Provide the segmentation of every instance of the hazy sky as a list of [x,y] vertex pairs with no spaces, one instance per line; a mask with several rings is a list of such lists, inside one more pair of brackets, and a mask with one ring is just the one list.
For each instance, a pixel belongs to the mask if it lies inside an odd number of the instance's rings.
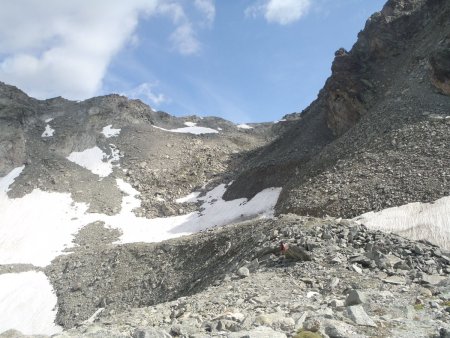
[[59,96],[77,100],[110,93],[117,93],[140,99],[156,109],[163,110],[175,115],[215,115],[237,122],[273,121],[288,113],[302,110],[313,100],[329,75],[335,49],[342,47],[350,49],[368,17],[383,7],[384,0],[128,0],[3,0],[0,15],[0,80],[17,86],[33,97],[44,98]]

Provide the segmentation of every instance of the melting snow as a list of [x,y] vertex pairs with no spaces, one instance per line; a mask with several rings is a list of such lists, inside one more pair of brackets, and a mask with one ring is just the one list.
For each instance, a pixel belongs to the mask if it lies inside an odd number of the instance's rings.
[[154,126],[152,126],[158,129],[170,132],[179,133],[188,133],[196,135],[218,133],[218,131],[214,129],[210,128],[203,127],[191,126],[181,128],[173,129],[165,129],[160,127]]
[[184,122],[184,126],[185,125],[188,127],[195,127],[196,125],[196,123],[192,122]]
[[[175,237],[200,231],[212,227],[256,217],[272,217],[281,188],[272,188],[263,190],[251,200],[243,199],[225,201],[221,198],[226,189],[224,183],[218,186],[204,196],[196,199],[203,202],[203,211],[174,217],[149,219],[142,217],[137,217],[132,210],[141,206],[141,202],[138,198],[139,192],[131,187],[129,183],[117,178],[116,182],[119,188],[125,195],[122,200],[121,213],[112,216],[101,214],[86,213],[88,206],[83,203],[75,203],[67,193],[49,193],[37,189],[22,198],[9,199],[4,191],[0,196],[0,210],[2,210],[2,221],[0,225],[0,264],[29,263],[38,266],[46,266],[66,248],[72,246],[73,235],[84,226],[95,221],[103,221],[108,226],[122,230],[122,234],[119,243],[145,242],[156,242]],[[14,179],[21,172],[19,168],[0,180],[0,186],[6,191]]]
[[176,203],[196,202],[197,202],[197,197],[202,193],[200,192],[193,192],[188,195],[184,197],[180,198],[176,200]]
[[31,271],[31,272],[0,274],[0,333],[10,329],[15,329],[20,331],[25,334],[37,334],[50,335],[61,332],[63,329],[55,324],[57,298],[47,278],[44,273]]
[[254,128],[246,124],[240,124],[236,126],[238,127],[236,128],[243,129],[252,129]]
[[112,172],[114,166],[118,166],[113,162],[118,162],[120,158],[119,151],[114,145],[110,144],[111,155],[109,156],[103,152],[100,148],[96,146],[92,148],[87,149],[81,152],[73,152],[66,158],[69,160],[89,170],[93,173],[101,177],[101,178],[109,176]]
[[[1,212],[0,233],[0,264],[26,263],[45,267],[56,257],[64,253],[64,249],[73,246],[74,235],[84,226],[95,221],[103,221],[107,226],[122,230],[122,235],[117,243],[156,242],[200,231],[212,227],[256,217],[272,217],[281,188],[264,189],[251,200],[243,199],[225,201],[221,198],[226,189],[225,185],[221,184],[202,198],[196,192],[188,197],[180,200],[196,199],[203,202],[203,211],[174,217],[150,219],[138,217],[133,213],[133,209],[140,207],[139,192],[128,183],[120,179],[116,180],[117,186],[125,195],[122,200],[121,211],[116,215],[95,214],[87,213],[88,206],[83,203],[75,203],[68,193],[45,192],[37,189],[21,198],[11,199],[6,196],[10,186],[25,167],[13,169],[7,176],[0,178],[0,208]],[[44,274],[35,272],[0,275],[0,332],[13,328],[29,334],[53,334],[61,329],[54,324],[56,298]]]
[[[137,191],[127,197],[129,198],[127,204],[122,203],[122,210],[120,214],[115,216],[111,216],[101,215],[101,220],[111,227],[119,228],[123,234],[120,239],[120,243],[148,242],[156,242],[171,238],[193,233],[212,227],[225,225],[234,222],[256,217],[265,218],[274,216],[274,208],[282,188],[270,188],[262,191],[249,201],[246,198],[229,201],[223,201],[222,196],[226,190],[225,185],[221,184],[209,192],[206,196],[198,198],[199,201],[203,201],[202,212],[195,212],[188,214],[174,217],[149,219],[135,216],[130,206],[136,207],[140,207],[140,201],[136,198]],[[119,188],[123,183],[128,184],[124,182],[119,184]],[[120,188],[125,192],[127,189]]]
[[0,201],[2,197],[8,198],[7,197],[6,193],[10,190],[10,186],[15,180],[22,172],[25,167],[26,166],[22,166],[12,170],[8,175],[2,178],[0,178]]
[[447,249],[450,249],[450,197],[444,197],[437,200],[433,203],[411,203],[397,207],[388,208],[378,212],[369,212],[355,218],[355,220],[371,229],[389,232],[393,232],[413,240],[425,239]]
[[113,130],[112,125],[107,125],[109,126],[104,127],[101,132],[106,138],[115,137],[119,136],[121,129],[114,129]]
[[1,212],[0,233],[0,264],[28,263],[40,266],[47,266],[53,258],[62,253],[65,246],[70,244],[73,238],[72,234],[76,232],[86,224],[81,219],[88,208],[84,203],[74,203],[70,195],[66,193],[48,193],[37,189],[22,198],[9,199],[6,193],[9,187],[20,174],[25,167],[15,169],[5,177],[0,179],[0,208]]
[[48,124],[47,123],[45,130],[41,136],[45,138],[46,137],[52,137],[54,134],[55,130],[51,128],[52,127]]

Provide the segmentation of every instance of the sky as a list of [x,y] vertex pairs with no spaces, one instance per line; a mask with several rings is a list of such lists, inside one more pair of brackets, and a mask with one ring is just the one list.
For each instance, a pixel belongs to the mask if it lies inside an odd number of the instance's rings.
[[119,0],[3,0],[0,15],[0,81],[17,86],[31,96],[42,99],[60,96],[74,100],[82,100],[95,96],[115,93],[142,100],[153,108],[177,115],[219,116],[237,123],[274,121],[286,114],[303,110],[314,100],[329,74],[334,53],[340,46],[350,50],[369,16],[382,8],[385,0]]

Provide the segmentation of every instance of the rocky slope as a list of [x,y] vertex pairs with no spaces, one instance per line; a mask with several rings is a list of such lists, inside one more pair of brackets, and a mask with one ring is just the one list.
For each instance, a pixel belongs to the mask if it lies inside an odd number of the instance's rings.
[[[277,124],[256,124],[246,130],[220,118],[176,117],[154,110],[139,101],[112,94],[76,103],[60,98],[41,101],[31,98],[15,87],[0,84],[0,206],[5,207],[2,222],[13,222],[10,230],[0,226],[0,249],[14,245],[14,250],[24,250],[23,257],[4,250],[0,256],[0,284],[10,277],[33,271],[40,274],[56,293],[55,337],[395,337],[450,337],[450,252],[425,240],[414,242],[396,235],[375,231],[348,219],[366,212],[411,202],[430,202],[450,194],[450,94],[449,90],[450,2],[443,0],[389,0],[382,10],[370,18],[351,51],[337,50],[330,77],[312,105],[300,114],[294,114]],[[277,206],[278,218],[259,219],[274,214],[266,202],[281,191],[275,187],[283,187]],[[24,337],[19,331],[5,331],[0,337]],[[57,216],[55,220],[33,210],[41,208]],[[63,247],[46,248],[63,237]],[[29,242],[22,242],[30,233],[37,238]],[[46,257],[40,258],[40,250],[48,252]],[[9,295],[0,298],[0,308]],[[194,231],[198,234],[174,238]],[[281,241],[289,246],[281,251]]]
[[381,12],[372,15],[351,51],[339,50],[332,65],[332,76],[328,79],[317,100],[293,121],[287,131],[269,145],[252,153],[245,165],[246,169],[227,192],[226,197],[251,196],[263,186],[285,186],[277,207],[279,213],[291,212],[318,216],[331,215],[342,217],[352,217],[365,212],[412,202],[431,202],[450,193],[450,152],[448,146],[450,142],[450,97],[446,89],[449,81],[448,53],[450,49],[450,2],[435,0],[409,0],[405,1],[388,1]]
[[[70,192],[76,201],[90,203],[90,212],[117,213],[120,208],[121,195],[110,176],[99,181],[97,175],[67,160],[69,154],[98,146],[110,158],[115,148],[119,150],[121,173],[116,173],[116,177],[123,176],[142,194],[142,208],[136,212],[148,217],[176,215],[180,213],[175,199],[184,196],[208,183],[227,181],[238,165],[242,152],[263,144],[273,137],[268,124],[259,124],[251,129],[239,129],[232,123],[216,117],[203,118],[195,117],[176,118],[164,112],[156,112],[142,102],[115,95],[95,98],[81,102],[74,102],[59,98],[41,101],[29,97],[18,89],[4,84],[0,84],[0,155],[3,159],[0,163],[0,178],[14,168],[26,164],[25,171],[9,192],[9,197],[21,197],[35,189],[47,191]],[[186,128],[185,122],[200,127],[213,129],[213,133],[194,135],[190,133],[166,132],[171,129]],[[119,136],[110,138],[100,132],[107,124],[121,131]],[[52,136],[43,136],[47,125],[53,130]]]
[[[74,328],[54,337],[244,337],[409,337],[448,337],[450,328],[450,253],[424,242],[412,242],[398,236],[371,231],[351,221],[286,215],[278,219],[241,223],[154,245],[142,244],[117,247],[106,244],[100,248],[92,248],[84,242],[73,255],[60,257],[47,271],[58,291],[59,322]],[[281,241],[290,246],[284,254],[278,249]]]

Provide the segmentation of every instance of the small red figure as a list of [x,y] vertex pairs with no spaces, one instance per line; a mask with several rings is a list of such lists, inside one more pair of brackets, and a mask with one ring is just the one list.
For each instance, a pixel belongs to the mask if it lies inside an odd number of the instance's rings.
[[282,254],[285,254],[288,249],[288,244],[283,242],[280,242],[280,250]]

